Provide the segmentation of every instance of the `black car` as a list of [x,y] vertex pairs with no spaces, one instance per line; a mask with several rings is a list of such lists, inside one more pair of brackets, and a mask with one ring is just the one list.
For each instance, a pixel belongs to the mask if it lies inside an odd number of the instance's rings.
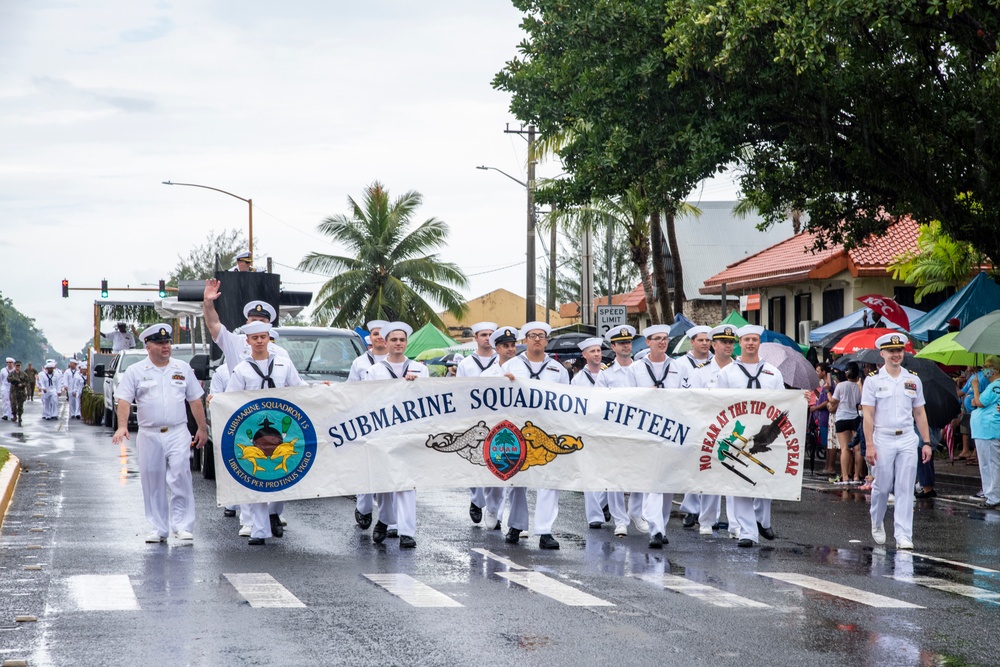
[[[546,346],[545,350],[547,354],[561,362],[570,360],[576,363],[583,358],[578,346],[581,341],[594,337],[585,333],[567,333],[553,337]],[[602,341],[602,358],[605,364],[610,364],[616,356],[606,341]]]

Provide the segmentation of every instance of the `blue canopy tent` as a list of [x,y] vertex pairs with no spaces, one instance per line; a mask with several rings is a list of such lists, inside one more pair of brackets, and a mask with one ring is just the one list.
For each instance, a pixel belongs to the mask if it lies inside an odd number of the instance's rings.
[[[828,335],[849,328],[865,327],[865,318],[867,314],[867,326],[872,326],[874,316],[870,308],[864,307],[841,318],[811,330],[809,338],[810,343],[818,342]],[[911,324],[917,319],[925,315],[925,311],[913,308],[902,306]],[[900,326],[883,319],[881,326],[902,330]]]
[[670,326],[669,337],[684,335],[686,331],[696,325],[682,313],[680,313],[675,316],[675,322]]
[[996,310],[1000,310],[1000,287],[984,272],[980,272],[975,278],[937,307],[915,321],[911,321],[911,334],[920,341],[934,340],[947,332],[949,319],[957,318],[963,327],[976,319]]

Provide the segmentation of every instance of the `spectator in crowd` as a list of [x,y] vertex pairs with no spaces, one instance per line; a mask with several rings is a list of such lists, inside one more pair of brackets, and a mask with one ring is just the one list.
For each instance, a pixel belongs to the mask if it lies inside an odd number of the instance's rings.
[[834,411],[834,421],[840,449],[841,476],[834,481],[844,484],[853,482],[861,483],[860,446],[852,452],[851,444],[860,425],[859,408],[861,397],[861,390],[859,386],[859,371],[857,365],[852,363],[846,369],[846,381],[838,383],[829,402]]
[[816,399],[815,404],[809,407],[811,419],[815,422],[817,430],[819,447],[827,450],[825,460],[826,464],[821,474],[828,475],[835,475],[833,451],[828,448],[829,436],[829,392],[833,390],[830,385],[831,377],[828,363],[822,362],[816,365],[816,371],[820,381],[820,386],[812,392]]
[[968,465],[977,465],[976,449],[971,436],[971,417],[973,406],[971,402],[973,395],[972,384],[973,378],[978,376],[978,381],[981,387],[986,386],[987,382],[985,376],[973,366],[969,366],[961,378],[962,384],[958,394],[963,406],[959,429],[962,437],[962,450],[955,458],[959,460],[966,460]]
[[994,508],[1000,505],[1000,412],[1000,357],[991,355],[986,358],[982,374],[986,381],[980,381],[980,374],[973,375],[970,381],[973,394],[971,403],[974,409],[970,421],[971,431],[978,453],[979,465],[982,482],[983,506],[989,508]]

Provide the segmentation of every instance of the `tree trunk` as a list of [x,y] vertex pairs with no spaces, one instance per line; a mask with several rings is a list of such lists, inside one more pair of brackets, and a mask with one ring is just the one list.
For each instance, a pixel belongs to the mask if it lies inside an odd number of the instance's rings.
[[653,281],[657,288],[657,302],[659,313],[659,324],[669,324],[673,322],[673,313],[667,283],[667,278],[663,254],[664,238],[661,222],[660,210],[654,210],[650,216],[650,235],[652,258]]
[[[631,260],[639,270],[648,312],[650,316],[651,323],[658,323],[654,304],[652,279],[649,269],[649,236],[640,228],[631,229],[629,236],[630,256]],[[644,220],[639,224],[644,224]]]
[[675,313],[682,313],[684,308],[685,296],[682,264],[680,251],[675,228],[675,214],[672,210],[665,213],[665,220],[667,239],[673,262],[674,278],[674,289],[673,308]]

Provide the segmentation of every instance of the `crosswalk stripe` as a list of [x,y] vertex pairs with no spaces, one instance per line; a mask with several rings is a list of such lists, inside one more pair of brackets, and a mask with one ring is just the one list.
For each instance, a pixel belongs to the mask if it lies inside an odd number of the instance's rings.
[[387,574],[364,574],[363,576],[414,607],[462,607],[463,605],[446,595],[406,574],[391,573]]
[[480,554],[486,558],[500,563],[512,570],[526,570],[526,568],[517,564],[510,560],[488,550],[480,548],[475,548],[470,551]]
[[922,609],[924,607],[850,587],[801,574],[777,572],[757,572],[758,575],[771,578],[812,590],[850,600],[873,607]]
[[265,573],[224,573],[224,576],[243,598],[254,608],[303,608],[307,606],[269,574]]
[[614,604],[591,595],[555,580],[543,574],[531,571],[517,571],[513,572],[501,572],[496,575],[537,593],[544,595],[568,606],[615,606]]
[[901,575],[884,575],[898,581],[915,584],[932,589],[955,594],[1000,605],[1000,592],[991,591],[969,585],[949,582],[933,577]]
[[940,562],[965,568],[975,571],[987,573],[1000,573],[1000,571],[980,566],[973,565],[957,561],[949,560],[941,558],[918,553],[913,552],[912,556],[924,559]]
[[640,574],[635,576],[640,579],[657,585],[661,585],[666,589],[699,599],[714,606],[732,608],[738,607],[747,608],[771,608],[770,605],[753,600],[703,584],[691,581],[679,576],[668,574]]
[[133,589],[128,575],[76,575],[68,577],[66,581],[71,595],[79,609],[87,611],[131,610],[141,610]]

